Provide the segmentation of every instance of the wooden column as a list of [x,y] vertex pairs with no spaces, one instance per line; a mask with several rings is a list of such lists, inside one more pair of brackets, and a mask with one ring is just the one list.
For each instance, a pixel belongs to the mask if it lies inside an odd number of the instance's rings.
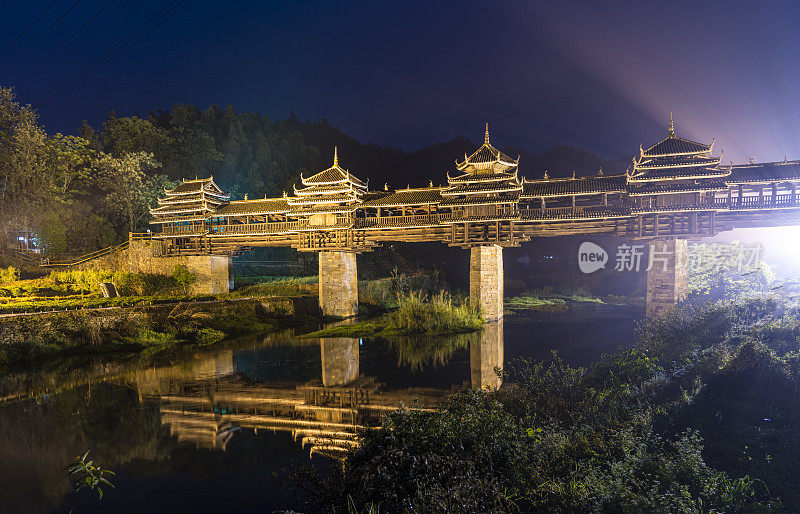
[[743,203],[743,186],[741,183],[738,187],[738,206],[740,206],[741,207]]
[[771,200],[771,205],[776,205],[777,201],[777,185],[778,184],[774,183],[772,184],[771,195],[772,195]]

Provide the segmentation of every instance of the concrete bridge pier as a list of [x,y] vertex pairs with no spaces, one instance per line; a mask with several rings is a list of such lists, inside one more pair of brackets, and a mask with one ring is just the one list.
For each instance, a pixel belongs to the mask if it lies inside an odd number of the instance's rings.
[[498,245],[486,245],[482,246],[473,246],[470,251],[470,306],[480,306],[484,317],[487,321],[501,319],[503,315],[503,248]]
[[665,240],[651,241],[649,245],[650,265],[647,271],[646,314],[647,318],[656,316],[668,310],[678,302],[686,297],[688,293],[688,247],[687,240],[682,238],[670,238]]
[[357,315],[358,302],[356,254],[352,252],[338,251],[321,251],[319,255],[319,305],[324,315],[343,317],[351,317]]
[[498,389],[502,384],[502,380],[495,371],[495,368],[502,368],[504,364],[503,318],[487,323],[481,331],[476,334],[470,342],[470,359],[471,381],[472,387],[476,389]]
[[343,386],[353,381],[359,377],[359,340],[351,338],[320,338],[321,356],[322,382],[325,387]]

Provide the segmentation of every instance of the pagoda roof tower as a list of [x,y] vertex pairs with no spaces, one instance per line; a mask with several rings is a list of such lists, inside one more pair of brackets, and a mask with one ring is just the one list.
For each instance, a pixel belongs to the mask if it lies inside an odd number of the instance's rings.
[[633,159],[633,166],[628,175],[629,184],[657,182],[675,180],[692,180],[721,178],[730,174],[731,169],[720,167],[721,157],[712,157],[714,141],[709,144],[704,144],[676,136],[672,116],[670,115],[667,136],[662,140],[645,150],[640,146],[639,156]]
[[194,220],[216,210],[228,203],[230,195],[225,193],[221,189],[213,180],[213,175],[207,178],[182,181],[179,185],[172,189],[164,189],[165,198],[158,198],[158,207],[150,209],[150,213],[155,217],[151,223],[157,223]]
[[293,187],[294,196],[288,196],[286,200],[291,210],[289,215],[300,215],[305,214],[347,212],[352,211],[361,200],[367,189],[367,183],[362,181],[340,166],[338,160],[338,149],[335,147],[332,166],[306,178],[301,175],[302,188]]
[[460,162],[456,161],[456,169],[466,174],[483,174],[502,173],[512,169],[516,169],[519,162],[519,156],[516,160],[511,158],[494,147],[490,142],[488,122],[485,129],[484,142],[475,152],[468,157],[465,153],[464,161]]
[[440,206],[477,205],[484,205],[516,202],[522,190],[522,185],[518,177],[518,163],[520,158],[512,159],[491,145],[487,122],[486,126],[484,142],[472,155],[468,156],[461,162],[456,161],[457,170],[462,172],[454,177],[447,174],[449,186],[440,191],[443,198]]

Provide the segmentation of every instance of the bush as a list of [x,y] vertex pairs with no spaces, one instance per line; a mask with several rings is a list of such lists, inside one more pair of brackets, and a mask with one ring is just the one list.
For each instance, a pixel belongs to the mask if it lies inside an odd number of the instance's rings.
[[197,281],[197,274],[190,271],[188,269],[185,265],[176,264],[174,267],[172,277],[179,288],[181,288],[185,294],[188,293],[189,286]]
[[427,301],[423,294],[418,292],[413,292],[401,296],[398,301],[398,309],[390,314],[387,321],[387,330],[393,332],[404,334],[436,334],[455,333],[475,330],[483,326],[483,320],[478,309],[474,309],[465,303],[455,303],[448,293],[440,292]]
[[0,268],[0,284],[6,284],[17,281],[20,277],[19,270],[11,266],[4,269]]

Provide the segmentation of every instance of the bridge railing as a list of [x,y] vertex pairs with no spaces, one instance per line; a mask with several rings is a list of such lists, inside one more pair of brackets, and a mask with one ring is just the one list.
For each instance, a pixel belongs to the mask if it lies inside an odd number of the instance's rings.
[[308,226],[307,219],[287,222],[278,222],[256,223],[229,225],[211,225],[209,233],[212,235],[226,235],[278,233],[296,231],[302,229]]
[[403,227],[421,225],[434,225],[439,223],[441,215],[433,214],[426,214],[422,215],[392,216],[381,217],[357,218],[354,226],[357,228],[370,228],[393,227]]
[[206,233],[206,229],[202,226],[200,227],[191,225],[181,226],[166,226],[166,225],[162,227],[161,234],[166,235],[201,235]]
[[788,207],[795,206],[800,206],[800,196],[789,194],[780,194],[773,196],[769,195],[764,197],[754,196],[749,196],[740,198],[736,196],[721,198],[714,198],[713,205],[719,208],[742,209],[758,209],[779,206],[784,206]]
[[553,207],[537,208],[519,209],[520,218],[524,220],[570,219],[579,218],[596,218],[610,216],[617,216],[627,214],[628,210],[618,206],[578,206],[574,207]]

